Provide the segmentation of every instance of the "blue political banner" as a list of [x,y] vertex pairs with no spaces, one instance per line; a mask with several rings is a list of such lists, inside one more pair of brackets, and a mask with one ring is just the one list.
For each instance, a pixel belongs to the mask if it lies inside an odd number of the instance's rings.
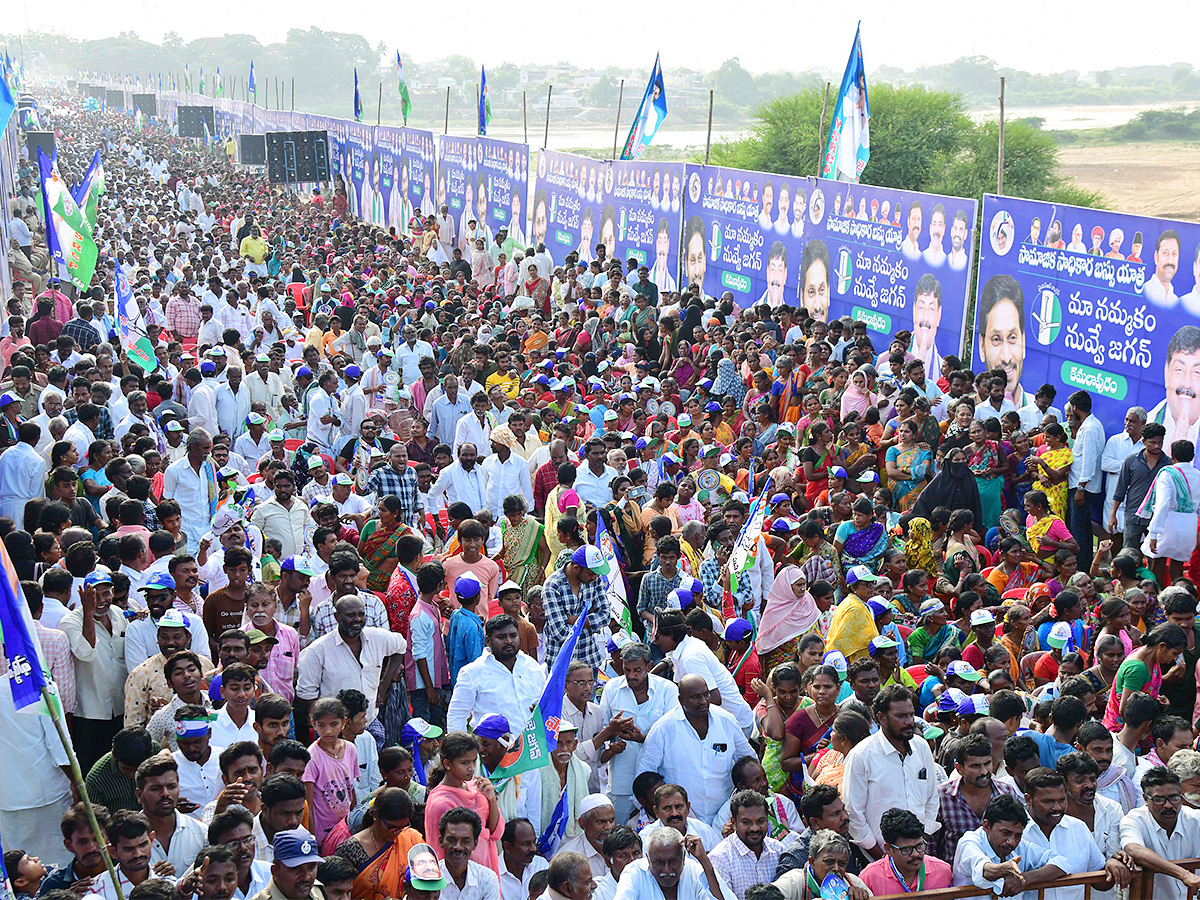
[[344,174],[348,175],[348,196],[351,213],[361,218],[369,219],[370,211],[369,207],[368,167],[369,157],[373,144],[373,127],[359,122],[348,122],[347,126],[346,149],[346,170]]
[[595,257],[594,247],[598,237],[596,226],[604,203],[604,178],[609,166],[606,162],[563,152],[544,150],[539,152],[536,182],[530,206],[531,232],[541,233],[551,258],[560,263],[570,252],[577,252],[581,261],[588,263]]
[[384,126],[375,128],[370,177],[366,201],[369,221],[385,228],[396,225],[395,218],[399,204],[399,177],[403,153],[403,129]]
[[[503,230],[507,231],[507,240],[501,245],[510,256],[513,250],[536,246],[537,240],[527,234],[525,206],[529,176],[529,145],[483,137],[478,137],[476,155],[478,162],[475,190],[476,205],[480,227],[485,230],[490,247],[491,237]],[[545,227],[540,240],[544,240]]]
[[444,196],[451,216],[456,219],[457,233],[460,247],[464,248],[470,221],[478,218],[475,200],[475,188],[474,177],[477,145],[475,137],[463,137],[444,135],[440,137],[438,157],[438,196]]
[[405,127],[402,131],[403,171],[408,186],[402,186],[403,196],[407,199],[410,211],[419,209],[423,216],[436,215],[441,204],[446,203],[445,196],[437,197],[434,192],[436,177],[436,164],[434,152],[434,141],[432,132]]
[[738,306],[757,305],[803,307],[821,322],[848,315],[886,338],[904,329],[913,332],[913,353],[925,361],[930,376],[937,378],[943,356],[963,353],[976,207],[972,200],[810,178],[799,178],[715,167],[687,165],[682,270],[685,285],[698,283],[707,297],[731,292]]
[[677,291],[677,274],[679,270],[679,249],[683,218],[682,185],[685,166],[681,163],[654,163],[642,161],[619,160],[609,163],[604,182],[606,197],[600,220],[600,240],[606,244],[609,256],[625,262],[634,258],[639,266],[646,265],[650,270],[650,280],[662,291]]
[[1009,376],[1009,397],[1018,408],[1032,404],[1038,387],[1047,382],[1059,390],[1056,405],[1060,410],[1070,393],[1082,389],[1091,393],[1094,411],[1110,435],[1120,429],[1128,407],[1143,406],[1152,421],[1166,426],[1165,447],[1182,438],[1197,442],[1200,430],[1200,224],[988,195],[984,201],[973,355],[974,368],[1003,368]]

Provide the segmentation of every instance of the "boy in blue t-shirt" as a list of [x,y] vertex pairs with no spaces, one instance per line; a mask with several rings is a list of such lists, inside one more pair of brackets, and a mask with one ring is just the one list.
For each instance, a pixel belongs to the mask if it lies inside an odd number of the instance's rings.
[[456,578],[453,591],[461,606],[450,615],[446,646],[449,671],[452,682],[456,681],[459,669],[482,656],[484,644],[484,630],[483,621],[476,611],[482,592],[482,585],[474,575],[467,573]]

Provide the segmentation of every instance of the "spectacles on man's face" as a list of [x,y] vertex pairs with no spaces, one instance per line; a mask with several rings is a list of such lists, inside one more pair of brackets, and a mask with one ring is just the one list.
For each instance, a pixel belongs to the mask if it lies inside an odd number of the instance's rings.
[[923,840],[915,844],[907,846],[902,846],[891,844],[887,845],[898,854],[903,857],[910,858],[917,855],[924,855],[928,846],[927,842]]
[[1173,806],[1180,806],[1184,800],[1181,793],[1166,795],[1148,795],[1146,798],[1147,802],[1156,807]]

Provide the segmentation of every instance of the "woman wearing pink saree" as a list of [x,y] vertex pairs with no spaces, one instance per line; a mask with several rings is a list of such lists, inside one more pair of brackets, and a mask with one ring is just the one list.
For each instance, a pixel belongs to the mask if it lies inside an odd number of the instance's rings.
[[866,411],[877,403],[878,399],[876,395],[867,390],[867,376],[860,370],[853,373],[841,399],[840,413],[843,421],[852,413],[856,413],[861,417],[865,416]]

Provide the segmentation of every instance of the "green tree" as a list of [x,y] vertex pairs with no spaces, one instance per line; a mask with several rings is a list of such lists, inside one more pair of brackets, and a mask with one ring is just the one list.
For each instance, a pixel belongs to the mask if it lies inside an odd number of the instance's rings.
[[724,103],[737,108],[751,107],[758,102],[758,93],[753,76],[742,67],[739,58],[734,57],[725,61],[709,78],[716,96]]
[[603,108],[615,106],[618,98],[618,83],[611,76],[606,74],[587,90],[585,96],[585,101],[588,106]]

